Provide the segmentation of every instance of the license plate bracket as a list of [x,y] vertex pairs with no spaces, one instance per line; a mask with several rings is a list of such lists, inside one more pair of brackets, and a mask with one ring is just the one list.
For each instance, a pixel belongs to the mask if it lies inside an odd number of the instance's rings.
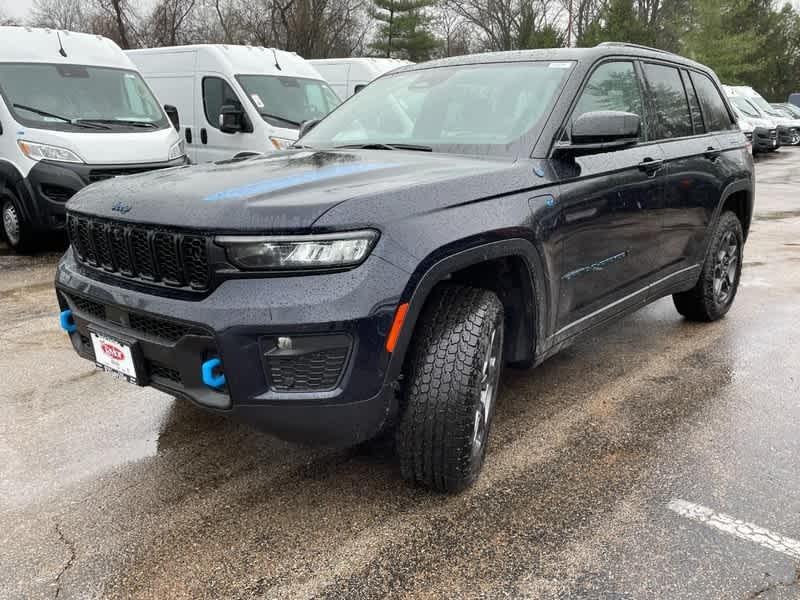
[[146,384],[146,371],[139,343],[135,340],[90,327],[89,330],[90,338],[95,354],[95,364],[97,368],[106,372],[113,376],[124,380],[135,385],[142,386]]

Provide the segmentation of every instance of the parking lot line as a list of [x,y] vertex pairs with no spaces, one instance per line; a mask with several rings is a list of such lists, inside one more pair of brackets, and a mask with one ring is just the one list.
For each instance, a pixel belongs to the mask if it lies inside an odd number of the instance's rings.
[[740,520],[726,514],[717,512],[710,508],[683,500],[676,499],[667,503],[667,508],[682,516],[729,534],[758,544],[766,548],[783,554],[796,559],[800,559],[800,541],[772,532],[755,524]]

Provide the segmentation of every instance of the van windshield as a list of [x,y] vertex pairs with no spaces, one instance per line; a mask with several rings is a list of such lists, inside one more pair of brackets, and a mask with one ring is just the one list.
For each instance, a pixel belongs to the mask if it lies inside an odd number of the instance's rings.
[[285,76],[249,75],[237,75],[237,79],[258,112],[267,123],[282,128],[298,129],[304,121],[322,118],[342,102],[325,81]]
[[103,67],[33,63],[0,63],[0,91],[9,109],[21,124],[42,129],[94,131],[143,131],[165,128],[168,124],[165,114],[139,74],[134,71]]
[[757,118],[761,116],[758,111],[748,100],[743,97],[731,97],[730,100],[734,107],[746,116]]
[[375,81],[333,112],[302,139],[300,144],[315,147],[344,147],[367,146],[402,147],[454,153],[516,155],[521,151],[530,151],[538,137],[541,125],[548,115],[557,95],[574,63],[567,62],[530,62],[463,65],[410,71],[387,75]]

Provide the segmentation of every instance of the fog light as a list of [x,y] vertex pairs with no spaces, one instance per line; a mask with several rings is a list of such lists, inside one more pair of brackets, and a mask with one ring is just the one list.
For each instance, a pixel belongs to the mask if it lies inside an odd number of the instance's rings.
[[291,337],[277,337],[277,348],[280,350],[291,350],[293,346]]

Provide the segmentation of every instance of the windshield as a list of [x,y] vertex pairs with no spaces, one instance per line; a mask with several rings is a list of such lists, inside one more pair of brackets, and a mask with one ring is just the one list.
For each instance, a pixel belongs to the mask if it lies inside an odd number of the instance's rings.
[[753,106],[749,100],[742,97],[730,97],[731,102],[736,109],[741,113],[746,116],[757,118],[761,117],[758,110]]
[[9,109],[21,124],[44,129],[102,131],[125,129],[132,131],[168,127],[168,122],[158,103],[138,73],[134,71],[92,66],[16,63],[0,64],[0,90]]
[[792,105],[782,105],[782,108],[794,118],[799,118],[800,116],[800,109],[796,108]]
[[285,76],[245,75],[238,75],[237,79],[256,109],[265,121],[276,127],[297,129],[304,121],[322,118],[342,102],[325,81]]
[[748,100],[753,104],[759,108],[764,112],[769,115],[775,115],[776,113],[774,109],[764,98],[759,95],[748,95]]
[[369,145],[411,145],[443,152],[482,154],[489,153],[510,154],[518,152],[520,143],[530,149],[538,136],[537,128],[545,118],[573,63],[521,62],[454,66],[412,71],[389,75],[379,79],[351,98],[302,138],[302,145],[325,147]]

